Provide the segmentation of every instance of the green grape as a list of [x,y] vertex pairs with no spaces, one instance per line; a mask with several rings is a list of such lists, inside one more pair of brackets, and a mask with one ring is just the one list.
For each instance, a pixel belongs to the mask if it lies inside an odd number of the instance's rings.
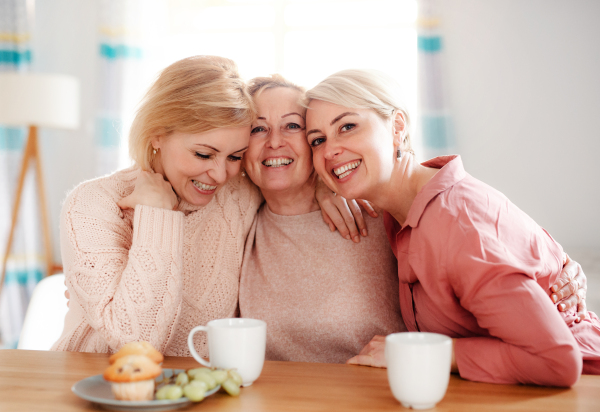
[[199,380],[205,382],[208,388],[208,390],[211,390],[217,386],[217,382],[214,377],[210,374],[203,373],[199,373],[195,375],[194,380]]
[[206,391],[205,386],[197,385],[191,383],[183,386],[183,393],[185,397],[194,402],[199,402],[203,400],[205,396]]
[[236,382],[238,386],[241,386],[243,382],[241,375],[235,370],[231,369],[232,370],[228,370],[228,372],[229,378],[230,378],[235,382]]
[[192,380],[188,385],[196,386],[197,387],[202,388],[203,391],[208,391],[208,386],[206,383],[206,382],[199,380]]
[[176,400],[182,397],[183,395],[183,391],[181,387],[177,385],[167,385],[166,395],[166,399],[172,400]]
[[193,380],[197,374],[210,374],[211,372],[212,371],[208,368],[201,367],[199,368],[191,369],[187,371],[189,378]]
[[238,396],[240,392],[240,386],[237,382],[230,378],[228,378],[223,382],[222,386],[225,390],[230,396]]
[[176,380],[176,385],[182,386],[182,387],[189,383],[189,379],[187,374],[184,372],[182,372],[178,374]]
[[214,379],[215,379],[218,385],[222,384],[226,379],[227,379],[228,375],[227,371],[221,370],[215,370],[211,372]]
[[168,389],[168,385],[162,387],[157,391],[155,396],[157,400],[165,400],[167,399],[166,394]]

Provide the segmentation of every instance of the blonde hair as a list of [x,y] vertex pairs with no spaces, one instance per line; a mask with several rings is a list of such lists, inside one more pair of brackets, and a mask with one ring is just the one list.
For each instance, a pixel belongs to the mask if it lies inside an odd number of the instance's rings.
[[145,170],[151,169],[153,158],[152,138],[161,135],[168,135],[175,131],[187,133],[200,133],[220,128],[250,126],[255,116],[254,106],[246,85],[240,77],[235,63],[230,59],[214,56],[193,56],[175,62],[162,71],[142,100],[131,127],[129,139],[130,156],[138,166]]
[[290,88],[299,92],[304,96],[305,92],[305,89],[286,79],[280,74],[273,74],[266,77],[256,77],[250,80],[248,88],[249,93],[252,97],[256,97],[265,90],[280,87]]
[[410,118],[406,106],[403,101],[399,85],[389,76],[376,70],[356,69],[340,71],[329,76],[314,87],[306,92],[306,106],[313,100],[319,100],[349,108],[372,109],[383,119],[390,119],[396,112],[401,112],[405,120],[405,135],[402,148],[404,152],[414,153],[411,145],[410,132]]

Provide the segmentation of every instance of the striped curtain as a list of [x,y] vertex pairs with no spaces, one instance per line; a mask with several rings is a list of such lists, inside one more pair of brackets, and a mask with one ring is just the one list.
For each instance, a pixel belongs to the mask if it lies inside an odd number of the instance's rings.
[[[0,297],[0,348],[15,348],[18,342],[24,316],[33,289],[42,277],[45,266],[41,255],[42,247],[38,200],[35,192],[33,167],[31,168],[25,182],[16,230],[11,253],[8,258],[5,282]],[[0,71],[10,71],[25,72],[29,70],[31,62],[30,22],[33,11],[27,9],[27,0],[0,0]],[[0,126],[0,259],[3,259],[10,228],[13,203],[27,132],[26,128]]]
[[440,25],[441,21],[438,0],[418,0],[417,36],[418,42],[418,83],[419,129],[423,147],[423,158],[428,159],[436,156],[454,153],[456,149],[451,133],[450,118],[446,104],[443,76],[443,39]]
[[111,173],[128,165],[127,153],[122,147],[127,145],[126,137],[135,107],[140,98],[145,83],[144,68],[144,53],[142,48],[144,17],[153,6],[153,1],[135,0],[100,0],[100,43],[98,49],[100,58],[99,79],[99,99],[96,120],[95,140],[96,152],[96,175],[102,175]]

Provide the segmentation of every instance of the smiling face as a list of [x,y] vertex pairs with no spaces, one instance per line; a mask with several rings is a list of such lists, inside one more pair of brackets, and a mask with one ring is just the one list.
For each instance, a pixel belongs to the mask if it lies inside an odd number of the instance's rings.
[[249,127],[215,129],[207,132],[193,134],[178,132],[174,132],[167,136],[156,137],[152,142],[152,146],[158,150],[155,161],[155,171],[163,174],[168,180],[179,197],[188,203],[198,206],[206,205],[211,201],[214,195],[228,180],[239,172],[241,164],[242,156],[248,145]]
[[249,147],[244,157],[244,166],[251,180],[264,191],[274,191],[295,190],[308,182],[313,173],[311,149],[306,140],[305,133],[305,121],[304,117],[305,109],[297,102],[302,94],[298,91],[284,86],[263,90],[254,100],[258,114],[258,118],[252,125]]
[[307,111],[307,140],[313,151],[313,161],[316,171],[331,189],[349,199],[371,199],[382,183],[388,182],[391,177],[394,164],[395,147],[394,134],[391,120],[385,121],[374,110],[348,108],[318,100],[312,100]]

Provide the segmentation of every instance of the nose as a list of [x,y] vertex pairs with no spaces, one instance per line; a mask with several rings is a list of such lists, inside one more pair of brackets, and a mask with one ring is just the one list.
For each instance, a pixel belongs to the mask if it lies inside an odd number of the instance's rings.
[[218,185],[224,184],[227,178],[227,173],[226,160],[224,161],[215,161],[212,168],[208,172],[208,174],[215,182]]
[[276,149],[281,147],[285,145],[285,140],[281,133],[278,129],[274,129],[269,135],[267,143],[268,148]]
[[331,160],[335,159],[335,157],[341,154],[342,150],[339,144],[333,139],[329,139],[323,143],[324,147],[322,148],[323,150],[324,156],[327,160]]

